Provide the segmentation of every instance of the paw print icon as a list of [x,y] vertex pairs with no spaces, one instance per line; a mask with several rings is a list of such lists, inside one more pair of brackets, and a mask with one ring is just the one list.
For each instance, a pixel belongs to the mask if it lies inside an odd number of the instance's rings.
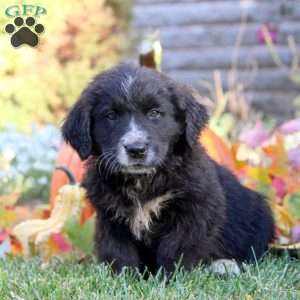
[[7,24],[5,27],[5,31],[9,34],[11,34],[11,43],[13,47],[18,47],[23,44],[26,44],[32,47],[36,46],[38,44],[39,40],[38,35],[44,32],[45,28],[42,24],[36,24],[35,18],[31,17],[27,17],[25,21],[25,23],[23,17],[16,17],[14,20],[13,24]]

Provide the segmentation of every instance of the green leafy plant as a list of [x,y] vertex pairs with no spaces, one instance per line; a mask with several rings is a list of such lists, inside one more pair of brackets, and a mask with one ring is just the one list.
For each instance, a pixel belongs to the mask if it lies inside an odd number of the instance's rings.
[[80,250],[84,253],[88,255],[92,255],[93,251],[93,238],[94,234],[95,218],[93,217],[88,220],[82,224],[76,220],[71,219],[66,223],[64,227],[64,231],[71,242],[73,246]]
[[53,126],[49,125],[41,128],[37,128],[33,127],[31,134],[18,132],[15,128],[8,128],[0,131],[0,195],[18,194],[18,200],[23,203],[46,202],[49,198],[49,186],[53,170],[58,148],[60,144],[61,140],[59,129]]

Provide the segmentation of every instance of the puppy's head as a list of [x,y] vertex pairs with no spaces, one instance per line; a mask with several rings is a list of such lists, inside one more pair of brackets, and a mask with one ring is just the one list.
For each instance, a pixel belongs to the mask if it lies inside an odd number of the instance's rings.
[[122,65],[98,75],[95,79],[83,92],[81,96],[69,114],[62,128],[63,136],[79,154],[83,161],[91,155],[99,159],[99,164],[105,169],[111,172],[118,171],[139,174],[150,172],[163,165],[166,160],[175,150],[179,143],[180,148],[193,147],[197,141],[198,133],[205,125],[207,121],[207,114],[205,108],[197,102],[188,88],[180,85],[169,78],[153,70],[126,65]]

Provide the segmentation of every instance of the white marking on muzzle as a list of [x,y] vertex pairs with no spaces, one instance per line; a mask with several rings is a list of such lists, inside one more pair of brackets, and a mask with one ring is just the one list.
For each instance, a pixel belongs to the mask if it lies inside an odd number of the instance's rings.
[[134,119],[135,118],[132,118],[129,125],[129,129],[127,133],[126,132],[122,138],[121,137],[121,142],[123,142],[123,144],[129,144],[137,142],[145,143],[147,139],[147,135],[145,131],[139,128]]
[[118,159],[120,163],[126,166],[129,164],[128,160],[128,156],[124,147],[124,145],[127,145],[138,142],[142,143],[146,143],[147,139],[147,133],[143,130],[139,128],[134,119],[133,117],[130,121],[128,131],[121,137],[119,147],[118,155]]

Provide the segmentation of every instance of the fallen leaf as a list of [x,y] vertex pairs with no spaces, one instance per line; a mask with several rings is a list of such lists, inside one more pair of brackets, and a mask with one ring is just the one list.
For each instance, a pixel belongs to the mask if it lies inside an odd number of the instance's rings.
[[297,225],[297,222],[295,218],[288,212],[286,208],[281,206],[282,205],[275,204],[274,203],[272,207],[273,209],[276,222],[276,223],[281,232],[286,236],[290,236],[291,230],[291,229]]
[[22,247],[20,243],[14,236],[10,235],[11,247],[11,253],[13,256],[17,256],[23,254]]
[[206,128],[201,134],[200,139],[201,144],[202,144],[211,158],[230,169],[230,170],[236,174],[237,174],[237,169],[235,164],[235,160],[233,154],[230,149],[222,138],[221,138],[210,129]]
[[65,253],[71,251],[72,247],[70,243],[68,242],[67,241],[62,234],[58,233],[53,233],[55,234],[52,234],[51,238],[56,245],[58,250]]
[[244,174],[263,185],[270,185],[271,183],[271,179],[269,175],[268,170],[265,168],[259,167],[255,167],[247,165],[243,168]]
[[280,177],[274,177],[272,180],[272,186],[275,191],[277,197],[282,198],[286,195],[287,191],[286,189],[287,187],[285,181]]

